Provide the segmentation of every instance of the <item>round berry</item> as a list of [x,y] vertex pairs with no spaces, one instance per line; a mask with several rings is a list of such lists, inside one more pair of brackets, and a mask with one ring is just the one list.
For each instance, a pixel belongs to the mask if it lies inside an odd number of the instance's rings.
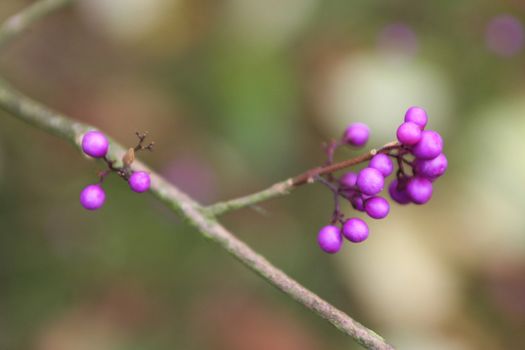
[[130,187],[134,192],[141,193],[149,190],[151,183],[150,176],[147,172],[139,171],[135,172],[130,176],[129,181],[129,185]]
[[361,242],[367,239],[369,232],[368,226],[365,221],[359,218],[351,218],[346,220],[343,226],[342,230],[343,234],[348,240],[352,242],[357,243]]
[[384,177],[388,177],[392,172],[394,168],[394,166],[392,160],[386,154],[380,153],[378,154],[377,154],[371,159],[369,163],[369,167],[379,170]]
[[423,108],[415,106],[411,107],[406,111],[404,121],[406,122],[410,122],[414,123],[420,127],[422,129],[424,129],[427,123],[428,119],[427,113],[426,112]]
[[418,175],[431,179],[435,179],[435,178],[439,177],[445,173],[448,166],[448,161],[445,155],[442,153],[435,158],[430,160],[425,160],[417,159],[415,162],[415,168]]
[[345,198],[349,200],[353,197],[356,193],[355,189],[349,189],[343,188],[340,190],[340,194]]
[[85,133],[82,139],[82,148],[83,152],[90,156],[94,158],[103,158],[107,154],[109,147],[109,142],[105,135],[98,131],[90,131]]
[[412,152],[416,158],[423,159],[432,159],[438,156],[442,152],[443,148],[443,141],[439,133],[430,130],[428,131],[423,131],[421,135],[421,140],[413,147]]
[[405,145],[410,146],[417,144],[421,140],[422,132],[420,126],[412,122],[403,122],[397,130],[397,138],[399,142]]
[[356,184],[361,192],[367,195],[375,195],[381,192],[384,186],[384,178],[381,172],[374,168],[368,167],[361,170],[358,175]]
[[365,201],[362,196],[358,194],[355,194],[349,199],[351,204],[354,209],[359,211],[363,211],[365,210],[364,201]]
[[423,204],[427,202],[431,199],[432,195],[432,182],[428,179],[420,176],[416,176],[411,178],[407,184],[406,190],[413,203],[419,204]]
[[317,240],[320,247],[324,252],[332,254],[337,253],[341,249],[343,241],[340,228],[334,225],[326,225],[319,231]]
[[366,124],[362,123],[351,123],[346,129],[343,135],[343,142],[358,147],[364,146],[368,140],[370,132],[369,128]]
[[407,204],[411,202],[411,198],[409,196],[406,191],[406,188],[402,188],[400,183],[399,183],[398,179],[394,179],[391,183],[388,190],[391,197],[394,201],[400,204]]
[[83,207],[88,210],[95,210],[103,206],[105,202],[105,197],[106,199],[105,193],[102,187],[98,184],[94,184],[86,187],[81,191],[80,198],[80,202]]
[[382,197],[371,197],[365,201],[365,210],[367,214],[371,217],[375,219],[380,219],[384,218],[388,215],[390,208],[388,201]]
[[353,188],[356,184],[357,178],[357,174],[353,172],[348,172],[341,176],[339,180],[339,184],[344,188]]

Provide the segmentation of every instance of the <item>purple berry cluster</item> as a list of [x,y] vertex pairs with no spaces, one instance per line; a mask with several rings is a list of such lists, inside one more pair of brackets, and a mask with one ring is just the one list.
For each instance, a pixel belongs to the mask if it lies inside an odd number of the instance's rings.
[[[385,179],[393,174],[396,166],[395,177],[388,186],[388,192],[392,200],[400,204],[414,203],[419,205],[427,203],[431,199],[433,182],[445,173],[448,165],[447,159],[443,152],[443,139],[437,131],[425,130],[428,119],[427,113],[421,107],[411,107],[406,112],[404,121],[397,130],[398,142],[378,150],[369,160],[368,166],[357,172],[348,172],[336,179],[331,173],[324,177],[319,176],[315,179],[326,185],[334,193],[335,205],[331,224],[323,227],[318,234],[318,244],[323,251],[333,254],[339,251],[343,244],[343,237],[354,243],[362,242],[368,238],[369,230],[367,223],[362,219],[355,217],[347,219],[340,209],[339,199],[342,198],[348,201],[355,210],[366,213],[371,219],[383,219],[389,214],[390,205],[386,198],[380,196],[385,186]],[[327,147],[328,159],[328,166],[332,163],[334,151],[340,146],[349,145],[356,147],[363,147],[369,139],[369,128],[363,123],[352,123],[346,129],[340,142],[335,141]]]
[[98,183],[89,185],[82,190],[80,194],[80,202],[83,207],[88,210],[96,210],[103,206],[106,199],[106,195],[102,185],[106,176],[114,172],[127,181],[132,191],[139,193],[145,192],[149,190],[151,183],[150,175],[146,172],[142,171],[132,171],[130,167],[135,158],[135,153],[142,150],[152,150],[154,143],[151,143],[145,146],[143,144],[147,134],[135,133],[140,140],[137,146],[128,150],[122,158],[123,166],[119,167],[114,166],[115,161],[107,159],[107,154],[109,150],[109,142],[106,136],[102,133],[98,131],[89,131],[83,135],[81,146],[84,153],[91,157],[104,160],[109,168],[99,174],[100,179]]

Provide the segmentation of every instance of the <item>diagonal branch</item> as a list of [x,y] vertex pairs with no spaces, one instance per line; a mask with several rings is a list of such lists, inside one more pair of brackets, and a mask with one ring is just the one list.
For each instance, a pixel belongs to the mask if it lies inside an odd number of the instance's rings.
[[[327,320],[344,333],[350,336],[368,349],[394,349],[384,339],[371,330],[365,327],[315,294],[304,287],[275,266],[236,237],[219,223],[211,213],[190,197],[171,184],[141,162],[134,161],[132,168],[150,172],[152,181],[151,190],[152,194],[183,218],[205,237],[213,241],[271,284],[319,316]],[[0,80],[0,108],[26,123],[69,141],[80,150],[81,139],[84,133],[95,128],[89,125],[77,122],[52,110],[40,103],[33,100],[12,88],[8,83]],[[8,20],[0,29],[0,47],[9,39],[42,16],[70,2],[70,0],[42,0]],[[111,145],[108,159],[120,162],[126,149],[111,139]],[[14,28],[9,23],[13,21],[20,24]],[[270,192],[265,195],[271,197]]]
[[[216,221],[213,217],[209,216],[206,210],[190,197],[171,184],[139,161],[134,161],[133,168],[150,172],[152,181],[151,193],[177,213],[207,238],[217,243],[227,251],[274,286],[318,315],[326,319],[340,330],[349,335],[364,346],[370,349],[394,349],[378,335],[357,322],[347,315],[302,286],[240,240]],[[0,107],[17,118],[26,122],[31,125],[63,138],[72,143],[80,149],[81,138],[86,131],[96,128],[74,121],[51,110],[39,103],[30,99],[13,89],[6,83],[0,81]],[[111,139],[111,152],[107,159],[119,161],[127,150]]]

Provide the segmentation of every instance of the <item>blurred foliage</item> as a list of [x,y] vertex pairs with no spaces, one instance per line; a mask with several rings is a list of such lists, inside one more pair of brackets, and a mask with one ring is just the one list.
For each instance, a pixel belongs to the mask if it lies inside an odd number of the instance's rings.
[[[263,204],[266,216],[248,209],[226,216],[223,221],[243,239],[306,286],[388,338],[401,349],[525,349],[525,279],[524,162],[525,126],[523,49],[504,57],[487,47],[486,32],[490,19],[505,13],[525,22],[525,6],[522,1],[412,1],[228,0],[220,2],[208,0],[79,0],[77,5],[40,22],[10,45],[0,60],[2,74],[26,93],[73,117],[96,125],[120,141],[132,144],[135,130],[149,130],[158,145],[157,151],[142,158],[194,196],[205,203],[254,191],[323,162],[321,142],[338,137],[347,123],[358,120],[371,124],[373,135],[371,148],[391,140],[407,106],[420,103],[429,111],[432,127],[444,132],[450,164],[447,176],[437,185],[433,201],[425,207],[395,207],[387,219],[373,223],[371,239],[360,245],[345,245],[343,254],[333,257],[320,253],[315,241],[316,231],[330,216],[331,194],[317,186],[302,188],[290,196]],[[0,124],[0,349],[80,349],[338,349],[359,348],[329,325],[286,298],[199,235],[147,195],[133,194],[119,178],[109,179],[107,206],[95,213],[84,212],[78,203],[79,189],[93,181],[103,165],[86,159],[60,140],[24,125],[2,112]],[[26,6],[30,1],[5,0],[0,3],[1,20]],[[519,40],[519,36],[503,33],[503,40]]]

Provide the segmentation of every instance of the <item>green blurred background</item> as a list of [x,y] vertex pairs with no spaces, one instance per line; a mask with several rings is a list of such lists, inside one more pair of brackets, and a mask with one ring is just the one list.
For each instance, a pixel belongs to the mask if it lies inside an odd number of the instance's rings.
[[[368,122],[373,132],[369,148],[391,141],[407,107],[421,104],[430,114],[430,127],[444,134],[450,171],[436,185],[433,200],[426,206],[393,207],[389,218],[370,223],[372,235],[363,245],[346,245],[337,256],[327,256],[317,248],[316,233],[330,218],[332,196],[321,186],[305,186],[287,197],[264,203],[265,215],[247,209],[225,216],[223,222],[235,233],[307,287],[378,332],[401,349],[525,349],[525,53],[522,49],[525,6],[521,0],[498,1],[226,0],[78,0],[74,6],[39,22],[9,46],[0,59],[0,72],[19,89],[63,113],[95,125],[124,144],[133,145],[135,130],[149,130],[157,146],[155,152],[141,157],[173,182],[205,204],[255,191],[324,162],[321,142],[339,136],[350,121]],[[116,176],[108,180],[106,207],[96,212],[86,212],[78,203],[79,190],[95,180],[103,164],[88,160],[63,141],[0,113],[0,349],[54,350],[223,349],[277,350],[358,349],[354,342],[283,295],[181,221],[149,195],[135,195]],[[1,0],[1,20],[27,6],[31,1]],[[341,159],[357,153],[344,149]]]

